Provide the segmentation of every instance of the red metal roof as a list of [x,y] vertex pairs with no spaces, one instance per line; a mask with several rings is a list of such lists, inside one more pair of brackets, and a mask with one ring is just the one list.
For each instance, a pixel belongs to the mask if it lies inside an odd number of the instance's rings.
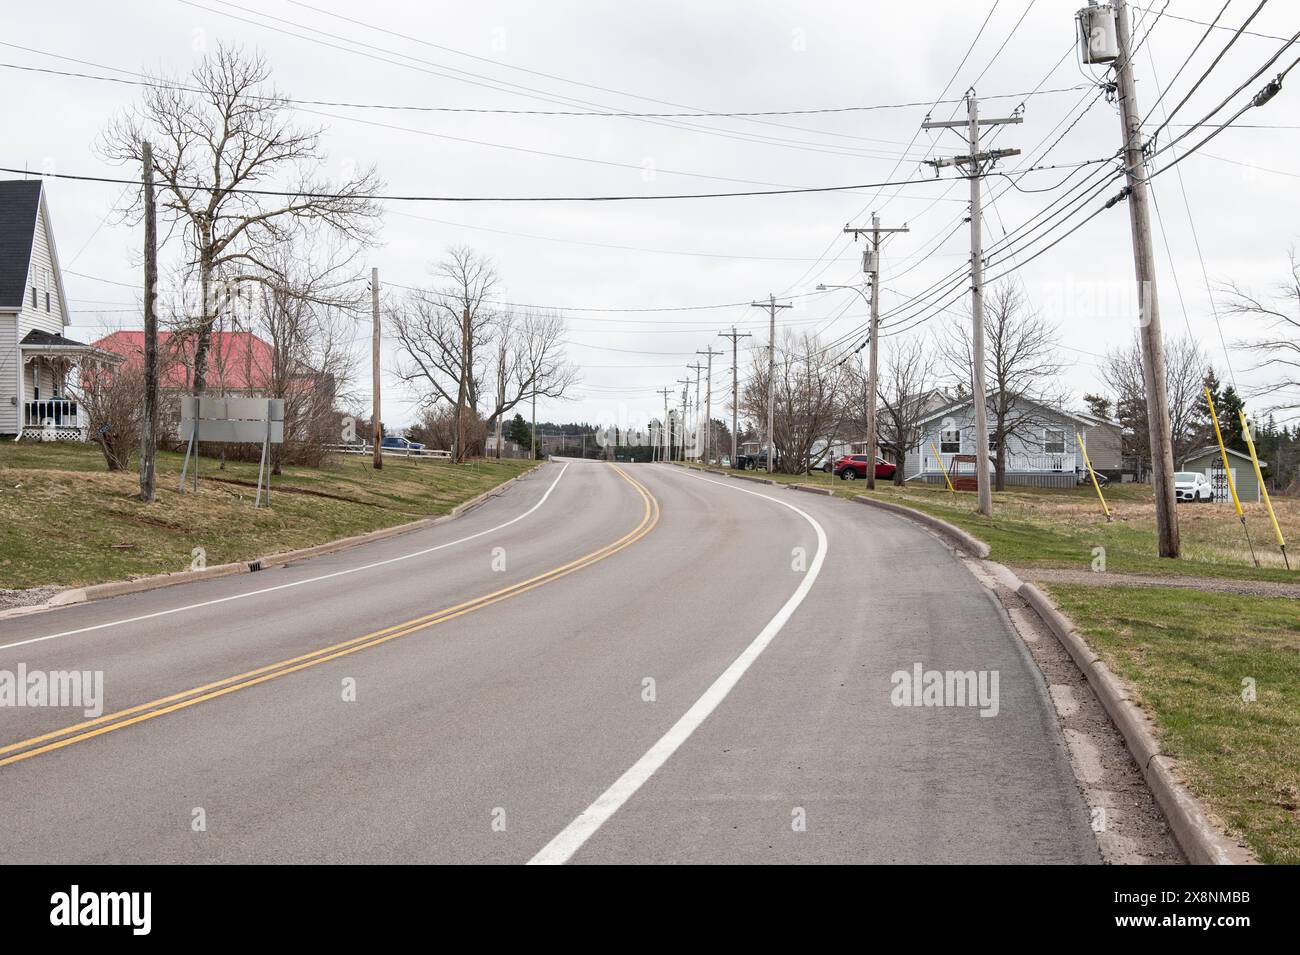
[[[271,345],[250,332],[214,332],[210,342],[207,369],[208,389],[253,390],[264,389],[272,366],[273,349]],[[196,336],[192,333],[158,332],[160,387],[187,390],[191,379]],[[128,365],[143,361],[144,335],[143,330],[120,330],[94,342],[95,347],[124,356]]]

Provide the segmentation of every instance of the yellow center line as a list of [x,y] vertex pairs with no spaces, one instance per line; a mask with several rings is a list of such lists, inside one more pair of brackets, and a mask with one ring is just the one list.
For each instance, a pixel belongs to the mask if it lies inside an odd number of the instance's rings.
[[0,755],[11,754],[0,760],[0,767],[17,762],[200,703],[418,632],[537,588],[609,557],[646,536],[659,521],[659,503],[645,487],[617,465],[611,465],[642,497],[645,508],[641,521],[634,529],[615,541],[574,560],[526,580],[502,589],[411,620],[213,682],[1,747]]

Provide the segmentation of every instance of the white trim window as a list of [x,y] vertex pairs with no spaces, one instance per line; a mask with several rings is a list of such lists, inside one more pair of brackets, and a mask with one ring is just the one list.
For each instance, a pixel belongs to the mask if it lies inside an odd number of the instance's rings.
[[940,454],[961,454],[961,429],[953,429],[951,430],[941,430],[940,435]]
[[1063,429],[1051,428],[1044,428],[1044,452],[1047,454],[1065,454],[1065,432]]

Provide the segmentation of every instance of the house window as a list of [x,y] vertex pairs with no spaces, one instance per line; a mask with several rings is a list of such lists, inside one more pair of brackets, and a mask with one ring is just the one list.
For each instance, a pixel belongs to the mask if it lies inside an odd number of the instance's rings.
[[52,278],[50,270],[46,269],[43,273],[43,286],[45,302],[45,309],[47,313],[51,311],[51,296]]
[[1045,453],[1050,454],[1065,454],[1065,431],[1058,429],[1050,429],[1045,429],[1044,446]]
[[961,452],[961,433],[959,429],[941,431],[940,438],[940,452],[946,454],[948,453],[957,454]]
[[31,308],[37,308],[37,287],[34,282],[31,287]]
[[989,436],[988,443],[989,453],[992,455],[996,455],[998,450],[998,444],[996,435],[990,434]]

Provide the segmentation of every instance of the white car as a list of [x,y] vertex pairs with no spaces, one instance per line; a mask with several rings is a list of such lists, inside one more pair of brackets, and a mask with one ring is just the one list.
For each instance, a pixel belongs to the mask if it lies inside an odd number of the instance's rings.
[[1174,476],[1176,497],[1177,501],[1201,502],[1210,503],[1213,499],[1213,491],[1210,479],[1200,472],[1176,472]]

